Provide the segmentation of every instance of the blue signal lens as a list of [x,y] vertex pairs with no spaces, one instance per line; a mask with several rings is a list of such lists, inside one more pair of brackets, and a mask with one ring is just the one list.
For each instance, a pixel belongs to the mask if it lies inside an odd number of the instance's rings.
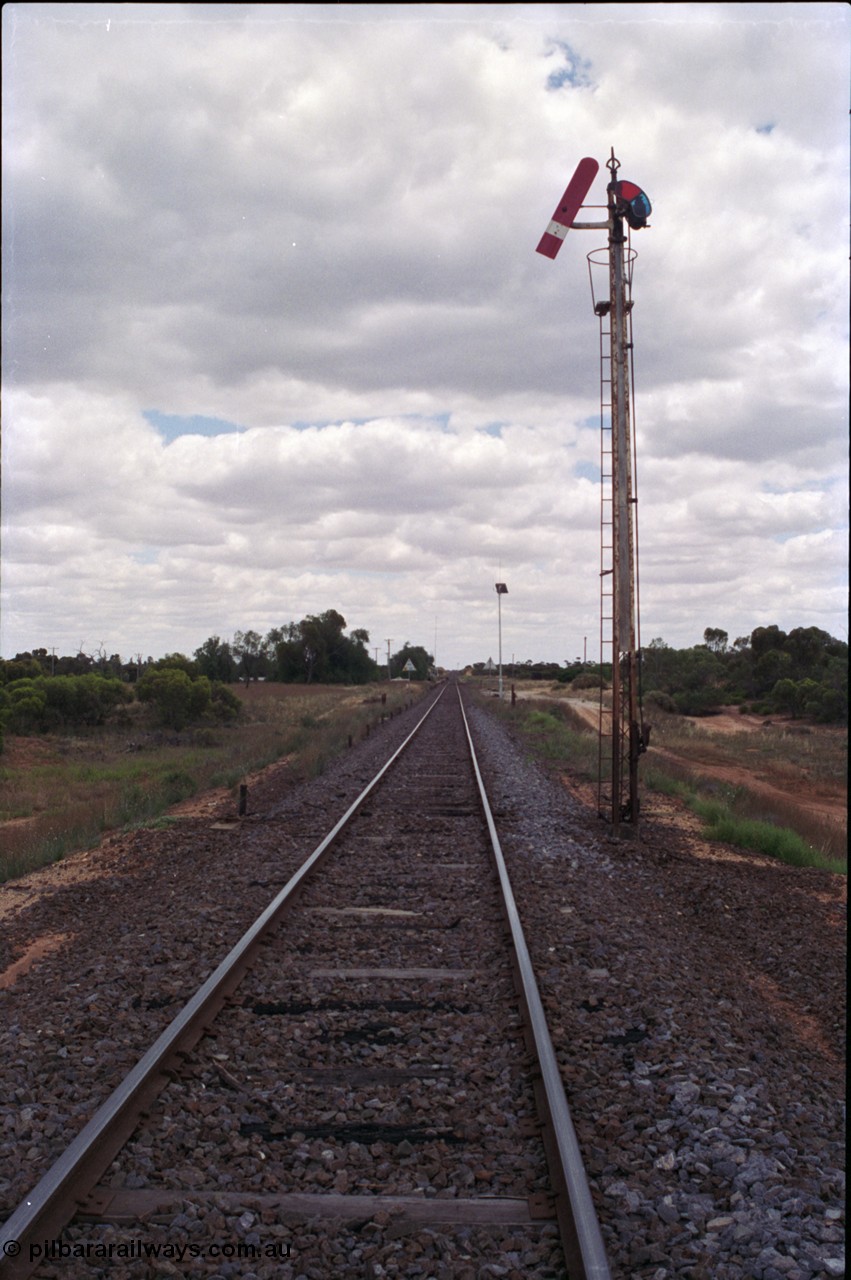
[[652,210],[650,202],[644,192],[641,192],[630,201],[630,207],[633,213],[636,218],[645,219],[650,216]]

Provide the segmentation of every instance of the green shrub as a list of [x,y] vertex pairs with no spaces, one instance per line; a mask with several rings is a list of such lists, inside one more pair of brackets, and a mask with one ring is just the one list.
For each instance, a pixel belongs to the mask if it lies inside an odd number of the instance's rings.
[[529,711],[525,723],[530,729],[545,732],[553,732],[558,730],[559,726],[559,721],[553,713],[536,709]]
[[151,703],[156,707],[161,723],[165,726],[179,731],[191,720],[202,716],[211,703],[211,687],[208,677],[199,677],[194,680],[183,670],[177,667],[161,667],[147,671],[137,685],[137,695],[141,701]]
[[27,735],[41,731],[45,726],[44,722],[47,703],[42,687],[44,679],[40,678],[25,678],[14,681],[6,686],[4,699],[3,716],[5,727],[14,734]]
[[171,770],[163,777],[162,792],[162,798],[166,805],[172,805],[195,794],[197,787],[195,780],[186,770]]
[[220,745],[221,737],[217,730],[211,727],[203,727],[194,731],[192,735],[192,742],[194,746],[205,748],[215,748]]
[[16,680],[6,685],[0,700],[0,715],[10,732],[22,734],[92,727],[103,724],[110,712],[119,704],[132,701],[132,691],[118,679],[90,674],[78,676],[41,676]]
[[219,721],[229,721],[237,719],[240,715],[242,710],[242,704],[238,696],[224,683],[214,679],[210,684],[211,700],[211,711]]
[[664,711],[671,714],[676,714],[677,710],[676,702],[672,696],[658,689],[655,689],[644,695],[644,702],[652,704]]
[[725,700],[721,689],[710,687],[703,687],[678,692],[673,695],[673,699],[676,709],[680,714],[699,717],[716,713]]
[[43,686],[52,720],[65,728],[77,728],[97,726],[103,723],[114,708],[133,699],[132,690],[120,680],[92,674],[75,676],[43,677]]
[[588,673],[575,677],[571,683],[571,690],[594,689],[599,689],[604,687],[603,678],[598,674],[592,674]]
[[845,874],[845,866],[837,860],[826,858],[793,830],[767,822],[740,817],[731,811],[727,805],[714,801],[707,801],[694,797],[692,807],[706,824],[704,833],[708,838],[729,844],[735,847],[752,850],[777,859],[791,865],[824,867],[840,874]]

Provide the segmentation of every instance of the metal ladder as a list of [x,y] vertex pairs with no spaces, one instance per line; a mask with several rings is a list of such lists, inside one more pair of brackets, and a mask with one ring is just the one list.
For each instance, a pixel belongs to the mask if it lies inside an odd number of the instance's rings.
[[[599,656],[600,666],[613,661],[612,634],[614,607],[614,545],[613,478],[611,318],[607,303],[594,307],[599,319],[600,366],[600,632]],[[597,804],[599,816],[606,816],[612,806],[612,708],[606,705],[601,673],[598,718],[598,761]]]

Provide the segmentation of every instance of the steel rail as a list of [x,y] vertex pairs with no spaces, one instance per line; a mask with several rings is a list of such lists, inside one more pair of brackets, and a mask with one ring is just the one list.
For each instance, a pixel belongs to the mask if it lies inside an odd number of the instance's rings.
[[251,953],[279,918],[309,875],[369,795],[415,737],[445,692],[445,684],[419,721],[350,807],[177,1015],[12,1214],[0,1229],[0,1276],[5,1280],[25,1280],[38,1265],[38,1259],[30,1260],[30,1246],[56,1237],[136,1128],[141,1115],[168,1082],[180,1055],[187,1053],[209,1027],[215,1012],[238,985],[249,965]]
[[503,896],[503,904],[511,934],[526,1023],[533,1042],[541,1075],[541,1088],[537,1092],[543,1120],[545,1144],[556,1203],[556,1212],[571,1280],[611,1280],[611,1274],[578,1142],[569,1109],[526,941],[479,765],[459,687],[458,696],[474,770]]

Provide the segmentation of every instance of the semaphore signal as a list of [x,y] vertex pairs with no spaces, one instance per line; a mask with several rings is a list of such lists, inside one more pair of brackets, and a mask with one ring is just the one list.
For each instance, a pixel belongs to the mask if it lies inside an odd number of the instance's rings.
[[[632,272],[636,255],[631,248],[628,231],[645,228],[652,209],[648,197],[636,183],[617,178],[620,165],[611,149],[605,221],[580,222],[576,220],[600,167],[594,158],[581,159],[537,247],[537,252],[554,260],[569,230],[608,230],[608,248],[588,254],[594,310],[600,325],[601,485],[600,622],[600,663],[611,658],[612,676],[611,708],[605,706],[600,688],[598,809],[617,835],[624,823],[636,834],[639,819],[638,760],[647,745],[650,730],[641,720],[638,671],[640,653],[637,554],[637,485],[635,464],[634,391],[632,367]],[[598,302],[595,293],[595,267],[607,269],[607,289]]]
[[554,260],[568,231],[572,226],[599,169],[599,164],[595,159],[587,157],[581,160],[556,209],[551,220],[538,245],[536,251]]

